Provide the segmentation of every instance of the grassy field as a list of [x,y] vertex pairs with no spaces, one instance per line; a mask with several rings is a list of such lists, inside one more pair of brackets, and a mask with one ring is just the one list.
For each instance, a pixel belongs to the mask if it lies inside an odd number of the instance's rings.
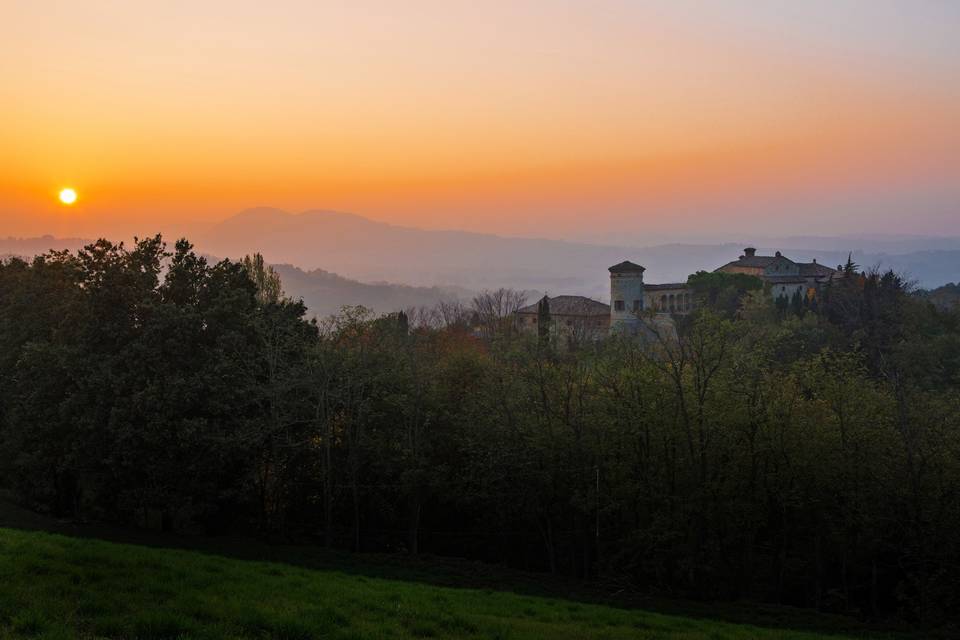
[[523,639],[642,638],[691,639],[790,639],[840,637],[757,627],[616,608],[484,589],[457,589],[272,563],[234,559],[191,551],[154,548],[0,528],[0,637],[82,638],[272,638],[296,640],[315,638],[359,639],[416,638]]

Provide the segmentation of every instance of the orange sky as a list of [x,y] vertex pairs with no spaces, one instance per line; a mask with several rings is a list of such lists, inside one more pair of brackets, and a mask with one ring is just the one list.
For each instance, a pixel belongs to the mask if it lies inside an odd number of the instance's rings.
[[[313,2],[168,2],[161,6],[122,2],[47,2],[14,0],[0,28],[0,235],[144,233],[198,229],[249,206],[340,209],[399,224],[585,239],[624,232],[681,236],[694,227],[708,232],[805,233],[869,231],[960,234],[960,43],[960,9],[950,3],[820,1],[807,4],[741,1],[432,3],[353,2],[349,8]],[[81,200],[70,210],[56,204],[57,190],[75,186]]]

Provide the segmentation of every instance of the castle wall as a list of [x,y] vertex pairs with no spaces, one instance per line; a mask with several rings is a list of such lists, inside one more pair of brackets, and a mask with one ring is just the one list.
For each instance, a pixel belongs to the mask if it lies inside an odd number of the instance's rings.
[[788,300],[792,298],[796,291],[800,292],[801,296],[806,296],[806,291],[809,285],[805,282],[801,282],[797,283],[778,283],[771,285],[771,295],[775,301],[779,297],[785,296]]
[[764,275],[764,269],[760,267],[747,267],[735,265],[726,265],[716,270],[719,271],[729,273],[739,273],[761,277]]
[[685,314],[691,312],[694,306],[694,296],[692,290],[685,287],[679,288],[659,288],[654,289],[648,288],[645,292],[646,297],[645,304],[646,308],[654,310],[659,313],[672,313]]
[[[560,333],[592,334],[593,333],[606,334],[610,324],[610,317],[606,315],[586,315],[550,314],[551,330]],[[534,313],[517,313],[518,330],[524,333],[538,334],[538,315]]]

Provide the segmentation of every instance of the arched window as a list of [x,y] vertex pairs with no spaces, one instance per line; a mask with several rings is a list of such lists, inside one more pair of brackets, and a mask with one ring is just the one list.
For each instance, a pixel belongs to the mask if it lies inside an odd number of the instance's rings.
[[667,298],[666,294],[662,294],[664,295],[661,295],[660,307],[659,307],[661,311],[666,311],[667,309]]
[[669,309],[672,313],[676,310],[675,301],[675,296],[674,294],[670,294],[669,299]]

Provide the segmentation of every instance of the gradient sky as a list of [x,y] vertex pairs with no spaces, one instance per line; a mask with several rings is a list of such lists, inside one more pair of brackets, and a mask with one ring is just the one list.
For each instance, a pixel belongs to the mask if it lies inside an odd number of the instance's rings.
[[[294,210],[339,209],[398,224],[580,239],[649,240],[690,234],[877,233],[960,234],[960,3],[949,0],[740,0],[436,2],[300,2],[184,1],[144,2],[5,0],[0,19],[0,235],[104,235],[200,229],[247,207],[263,205]],[[76,187],[81,200],[70,210],[56,204],[58,189]]]

